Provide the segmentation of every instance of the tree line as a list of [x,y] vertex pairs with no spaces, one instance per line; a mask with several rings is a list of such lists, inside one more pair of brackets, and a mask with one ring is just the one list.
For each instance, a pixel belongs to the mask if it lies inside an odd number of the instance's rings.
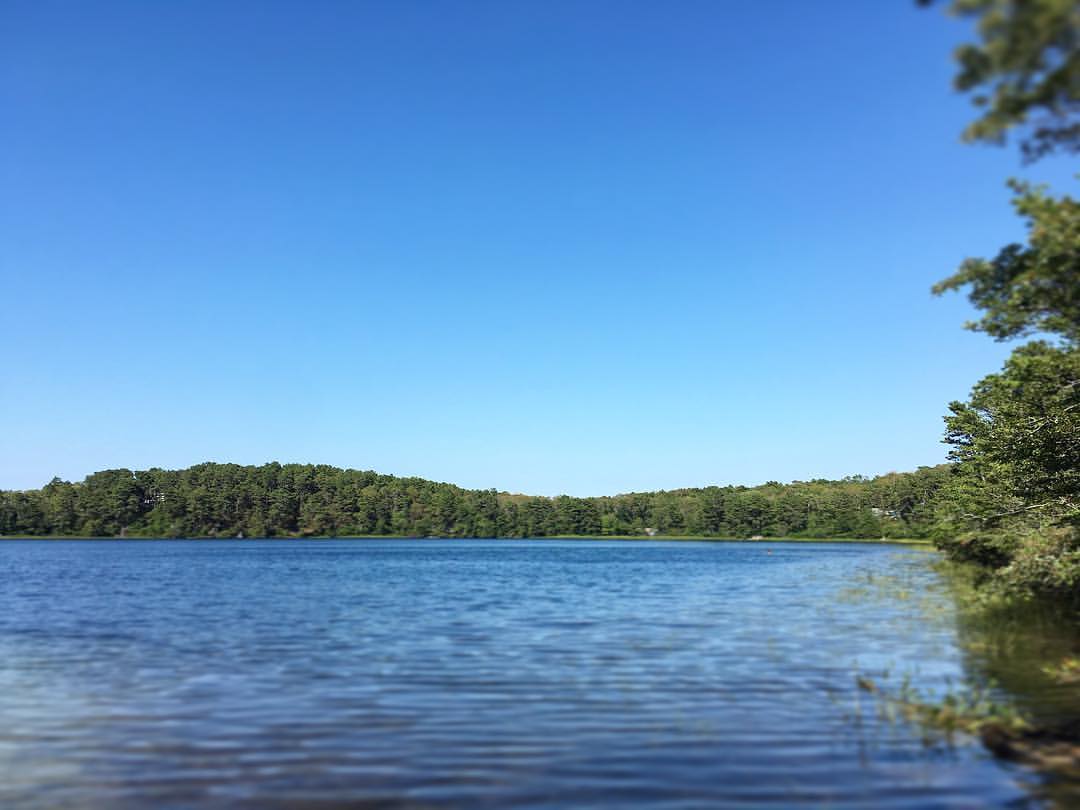
[[488,490],[472,490],[445,483],[328,466],[272,463],[259,466],[206,463],[181,470],[102,470],[75,484],[55,478],[39,490],[0,492],[0,534],[14,536],[149,537],[401,536],[480,537],[606,536],[656,534],[661,536],[869,538],[926,537],[934,526],[935,497],[950,474],[946,465],[875,477],[742,486],[711,487],[585,498],[528,496]]

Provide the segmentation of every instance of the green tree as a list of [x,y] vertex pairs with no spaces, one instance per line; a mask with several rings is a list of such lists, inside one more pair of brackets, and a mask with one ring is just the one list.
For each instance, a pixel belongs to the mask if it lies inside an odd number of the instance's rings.
[[1002,583],[1027,591],[1054,592],[1075,597],[1080,584],[1080,350],[1036,341],[1016,349],[1000,373],[987,376],[976,385],[970,401],[951,403],[946,441],[952,445],[951,458],[957,462],[954,476],[942,497],[944,520],[940,544],[956,558],[975,561],[991,568]]
[[[963,45],[955,52],[959,68],[954,83],[958,90],[972,93],[972,100],[982,114],[965,129],[964,138],[970,141],[1002,142],[1010,129],[1019,128],[1025,132],[1020,144],[1026,159],[1034,160],[1056,150],[1075,153],[1080,147],[1080,123],[1074,118],[1080,106],[1080,6],[1073,0],[952,0],[948,8],[955,14],[974,19],[980,41]],[[922,5],[930,5],[935,0],[920,0]]]
[[[953,402],[945,422],[955,471],[939,497],[939,543],[955,557],[979,562],[993,571],[995,580],[1022,590],[1061,593],[1080,601],[1080,269],[1080,207],[1070,196],[1054,197],[1026,183],[1011,181],[1015,208],[1028,224],[1027,244],[1009,244],[992,259],[966,259],[957,272],[934,287],[934,293],[967,289],[969,300],[983,315],[966,326],[1002,340],[1044,336],[1015,350],[1001,371],[977,383],[968,402]],[[971,92],[982,113],[964,132],[968,140],[1002,142],[1009,130],[1021,130],[1021,150],[1030,161],[1057,150],[1069,153],[1080,151],[1080,6],[1073,0],[952,0],[952,11],[976,18],[980,42],[959,48],[956,87]]]
[[72,484],[55,477],[42,489],[45,523],[49,532],[56,534],[70,534],[77,531],[78,522],[77,507],[77,494]]
[[1055,198],[1047,195],[1044,189],[1013,181],[1011,185],[1017,193],[1014,203],[1017,212],[1027,221],[1028,245],[1009,244],[992,259],[972,258],[965,261],[956,273],[934,286],[935,295],[969,287],[968,299],[984,313],[980,319],[966,324],[967,328],[984,332],[1001,341],[1040,333],[1056,334],[1074,345],[1080,343],[1080,204],[1069,196]]
[[[920,504],[928,500],[941,483],[940,470],[890,476],[888,487],[879,479],[851,479],[783,485],[773,482],[760,487],[686,489],[595,498],[558,497],[553,499],[461,488],[416,478],[405,479],[325,466],[268,464],[258,467],[207,463],[176,471],[154,468],[143,471],[117,470],[94,473],[77,485],[55,479],[38,491],[0,492],[0,534],[173,537],[178,536],[318,536],[348,534],[379,534],[513,537],[556,534],[594,535],[642,532],[648,526],[669,534],[772,535],[800,532],[825,537],[864,532],[873,522],[872,508],[895,511],[906,509],[917,491]],[[926,520],[917,518],[904,524],[911,535],[926,531]]]

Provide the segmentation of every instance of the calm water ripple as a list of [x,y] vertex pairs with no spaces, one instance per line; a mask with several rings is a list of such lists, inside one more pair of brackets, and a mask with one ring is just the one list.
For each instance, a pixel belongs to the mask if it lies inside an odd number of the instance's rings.
[[[855,672],[907,674],[925,692],[941,692],[964,674],[950,607],[922,550],[862,544],[761,544],[570,541],[24,541],[0,543],[0,805],[6,808],[287,807],[610,807],[871,806],[885,808],[1026,805],[1029,774],[993,761],[978,745],[927,745],[918,729],[886,721],[854,685]],[[847,599],[852,586],[871,581],[896,582],[897,593],[881,599]]]

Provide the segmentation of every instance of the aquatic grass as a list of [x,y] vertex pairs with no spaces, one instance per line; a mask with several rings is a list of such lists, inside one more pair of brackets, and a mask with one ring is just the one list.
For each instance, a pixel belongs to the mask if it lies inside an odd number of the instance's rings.
[[874,701],[873,716],[883,723],[914,726],[926,747],[981,744],[995,757],[1023,764],[1039,776],[1055,802],[1067,807],[1080,800],[1080,634],[1074,618],[1035,599],[983,584],[984,573],[978,569],[939,557],[928,561],[935,575],[929,582],[918,574],[926,571],[927,559],[899,551],[888,573],[870,569],[857,572],[852,581],[835,595],[836,604],[892,606],[899,610],[896,632],[902,632],[906,623],[933,624],[954,638],[963,655],[963,679],[936,685],[910,671],[892,675],[893,667],[867,671],[854,664],[853,722],[861,729],[867,718],[864,698],[868,696]]
[[1026,731],[1032,728],[1030,720],[1014,706],[1000,698],[997,683],[969,681],[961,688],[948,691],[941,697],[931,697],[924,694],[914,686],[910,675],[905,675],[896,689],[891,691],[879,681],[862,674],[856,674],[855,683],[859,690],[874,696],[879,700],[879,713],[882,718],[892,721],[901,720],[917,723],[924,731],[941,733],[949,741],[957,733],[979,736],[991,729],[1000,732],[1014,734]]
[[1059,684],[1063,685],[1080,684],[1080,657],[1066,656],[1059,662],[1042,667],[1042,672],[1049,678]]
[[982,570],[939,558],[931,563],[937,576],[918,598],[911,598],[908,578],[911,571],[898,564],[895,574],[881,575],[869,571],[837,596],[841,601],[909,603],[915,620],[945,622],[955,628],[959,648],[963,651],[965,676],[961,684],[948,683],[939,694],[918,687],[910,672],[891,683],[889,670],[872,673],[855,671],[856,694],[873,696],[879,720],[916,726],[926,746],[980,743],[995,757],[1023,764],[1040,776],[1050,805],[1073,806],[1080,802],[1080,633],[1074,615],[1058,605],[996,587],[985,587]]
[[[1052,805],[1071,806],[1080,798],[1080,730],[1075,724],[1058,727],[1047,726],[1021,710],[1009,700],[1002,700],[999,683],[969,680],[963,687],[936,698],[924,696],[914,687],[906,676],[894,691],[865,675],[855,675],[857,691],[874,696],[877,701],[877,715],[883,722],[912,724],[919,728],[925,746],[945,745],[950,747],[969,741],[978,741],[996,757],[1025,765],[1048,779],[1044,789]],[[1074,660],[1064,664],[1068,677],[1075,677],[1078,666]]]

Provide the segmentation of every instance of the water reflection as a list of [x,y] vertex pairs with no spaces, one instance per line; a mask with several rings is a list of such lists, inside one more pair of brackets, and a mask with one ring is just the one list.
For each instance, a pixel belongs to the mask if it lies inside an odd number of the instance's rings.
[[1062,807],[1080,806],[1080,624],[1074,610],[1059,603],[1021,600],[975,587],[975,571],[936,560],[933,568],[942,575],[921,591],[914,585],[919,576],[918,567],[900,558],[886,576],[870,571],[856,572],[857,584],[844,589],[837,599],[848,604],[913,600],[922,622],[940,627],[956,627],[956,643],[962,655],[962,675],[958,681],[948,676],[935,687],[916,670],[870,669],[858,674],[859,687],[874,699],[880,716],[921,727],[926,745],[950,747],[978,740],[1000,758],[1030,765],[1038,772],[1027,777],[1032,796]]
[[1080,623],[1075,613],[1059,604],[1042,601],[1014,602],[979,599],[962,576],[954,578],[954,593],[960,605],[958,624],[960,646],[965,652],[965,667],[973,681],[988,685],[1010,708],[1014,708],[1027,721],[1028,729],[1018,734],[984,734],[984,741],[1001,756],[1035,764],[1051,778],[1041,792],[1061,807],[1080,806]]

